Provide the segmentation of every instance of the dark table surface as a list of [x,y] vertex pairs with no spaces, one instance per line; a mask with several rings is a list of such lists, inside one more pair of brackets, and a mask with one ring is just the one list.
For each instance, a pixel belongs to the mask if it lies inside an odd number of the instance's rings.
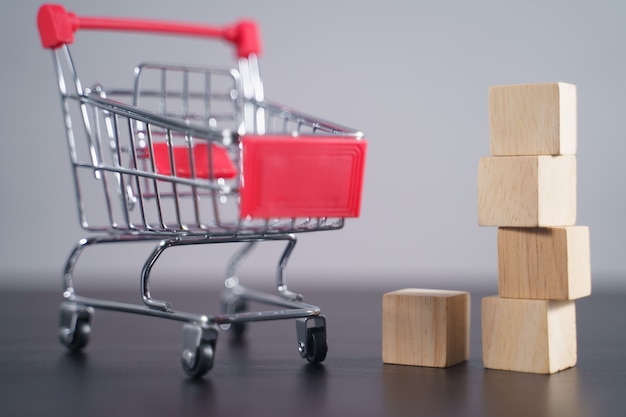
[[[605,292],[577,301],[578,341],[578,363],[576,367],[553,375],[537,375],[483,369],[481,355],[480,298],[490,294],[472,291],[472,318],[470,360],[446,369],[385,365],[381,362],[381,308],[383,291],[362,291],[304,292],[307,301],[321,306],[327,318],[329,353],[323,364],[314,367],[299,357],[296,346],[295,324],[291,320],[250,324],[244,343],[234,343],[227,332],[219,335],[214,368],[201,380],[186,378],[180,365],[182,323],[148,317],[97,310],[91,340],[83,354],[69,354],[57,341],[58,306],[61,298],[57,292],[1,291],[0,297],[0,416],[146,416],[150,415],[257,416],[464,416],[626,416],[626,332],[624,324],[626,294]],[[168,298],[176,308],[203,313],[217,313],[219,309],[218,291],[161,293],[158,298]],[[132,300],[135,294],[108,292],[90,294],[123,301]]]

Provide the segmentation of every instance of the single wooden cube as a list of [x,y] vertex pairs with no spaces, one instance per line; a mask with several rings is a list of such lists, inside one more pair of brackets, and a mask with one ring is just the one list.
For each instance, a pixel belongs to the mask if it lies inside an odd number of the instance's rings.
[[549,227],[574,225],[576,221],[576,156],[516,156],[514,157],[485,157],[480,159],[478,170],[478,221],[481,226],[521,227]]
[[552,83],[494,86],[489,89],[488,99],[490,134],[490,148],[492,156],[553,155],[575,154],[577,145],[577,102],[575,85],[559,82]]
[[491,296],[482,299],[482,327],[483,359],[485,368],[543,374],[550,374],[575,366],[577,359],[575,301],[524,300]]
[[590,241],[588,226],[570,226],[568,227],[542,228],[498,228],[498,262],[499,296],[509,298],[556,300],[573,300],[591,295]]
[[382,352],[383,363],[433,367],[447,367],[469,359],[469,340],[470,296],[468,292],[441,290],[415,289],[405,289],[386,293],[383,297]]

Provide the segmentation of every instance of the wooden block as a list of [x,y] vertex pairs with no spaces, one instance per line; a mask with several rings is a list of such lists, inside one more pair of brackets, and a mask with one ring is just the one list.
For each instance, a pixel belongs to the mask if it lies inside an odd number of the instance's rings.
[[577,110],[576,87],[570,83],[551,83],[497,86],[489,88],[489,98],[490,148],[492,156],[533,155],[554,155],[575,154],[577,143]]
[[532,373],[551,374],[575,366],[577,359],[575,301],[523,300],[493,296],[482,299],[482,326],[483,360],[486,368]]
[[576,223],[576,156],[517,156],[515,157],[486,157],[480,159],[478,171],[478,221],[480,226],[537,227],[570,226]]
[[499,293],[500,297],[530,299],[559,300],[572,300],[591,295],[590,241],[589,236],[589,228],[584,226],[570,226],[553,228],[498,228],[498,263]]
[[469,336],[470,296],[468,292],[441,290],[413,289],[404,289],[383,294],[382,358],[385,363],[406,365],[436,367],[446,367],[467,360],[469,353]]

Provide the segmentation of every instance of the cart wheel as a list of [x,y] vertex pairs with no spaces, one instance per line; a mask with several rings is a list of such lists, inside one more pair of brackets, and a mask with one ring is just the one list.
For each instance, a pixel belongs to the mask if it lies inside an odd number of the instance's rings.
[[187,375],[194,378],[198,378],[203,376],[213,367],[216,343],[217,343],[218,330],[216,325],[204,326],[189,323],[184,325],[183,330],[183,338],[182,367]]
[[327,344],[325,328],[312,328],[307,330],[307,338],[306,355],[305,357],[308,362],[314,364],[322,362],[326,357],[328,348]]
[[[231,324],[231,331],[235,339],[239,340],[243,338],[245,332],[247,327],[245,322],[237,322]],[[248,305],[244,300],[238,299],[235,303],[234,310],[236,314],[240,313],[248,311]]]
[[[224,302],[224,312],[227,314],[236,314],[248,311],[248,303],[240,298],[238,298],[233,301],[228,301]],[[245,322],[238,322],[234,323],[230,323],[227,328],[232,334],[234,339],[239,340],[243,338],[245,332],[247,327]]]
[[91,331],[91,324],[94,311],[92,307],[81,306],[74,303],[66,302],[61,305],[59,336],[61,343],[65,346],[72,352],[76,352],[82,350],[88,344]]
[[182,366],[187,376],[194,378],[199,378],[203,376],[213,367],[214,359],[214,347],[212,343],[202,343],[196,350],[194,354],[189,351],[183,351]]

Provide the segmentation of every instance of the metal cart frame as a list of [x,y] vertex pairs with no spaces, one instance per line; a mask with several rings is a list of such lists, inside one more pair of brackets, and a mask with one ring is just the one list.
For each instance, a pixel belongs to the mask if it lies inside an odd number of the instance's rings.
[[[365,148],[362,132],[325,121],[265,101],[258,65],[260,43],[255,23],[247,20],[224,28],[157,21],[79,17],[60,6],[48,4],[39,9],[38,24],[43,46],[52,50],[61,99],[81,227],[96,234],[80,240],[70,254],[64,268],[59,340],[71,351],[82,350],[88,343],[95,308],[145,315],[183,322],[182,368],[190,377],[202,377],[213,365],[219,327],[232,330],[240,338],[247,322],[295,318],[299,354],[313,364],[324,360],[327,352],[326,323],[319,307],[303,302],[302,295],[289,290],[286,283],[286,266],[297,241],[295,233],[341,229],[345,218],[359,216]],[[137,31],[224,39],[236,46],[238,69],[219,69],[145,63],[136,68],[133,90],[108,89],[97,84],[90,88],[83,88],[69,50],[78,29]],[[166,248],[232,242],[245,243],[228,263],[222,314],[209,315],[175,311],[171,303],[151,297],[150,272]],[[85,249],[97,245],[157,241],[140,274],[141,305],[78,296],[74,283],[74,268]],[[239,284],[239,266],[260,241],[284,241],[286,246],[277,266],[275,295],[256,291]],[[96,188],[102,191],[98,200],[103,212],[99,222],[90,222],[87,200]],[[279,308],[247,312],[250,300]],[[225,89],[216,92],[215,79],[221,79]],[[289,171],[274,172],[274,165],[286,165]],[[191,88],[192,80],[200,80],[200,89]],[[172,79],[178,80],[180,87],[172,90]],[[321,178],[309,178],[313,168]]]

